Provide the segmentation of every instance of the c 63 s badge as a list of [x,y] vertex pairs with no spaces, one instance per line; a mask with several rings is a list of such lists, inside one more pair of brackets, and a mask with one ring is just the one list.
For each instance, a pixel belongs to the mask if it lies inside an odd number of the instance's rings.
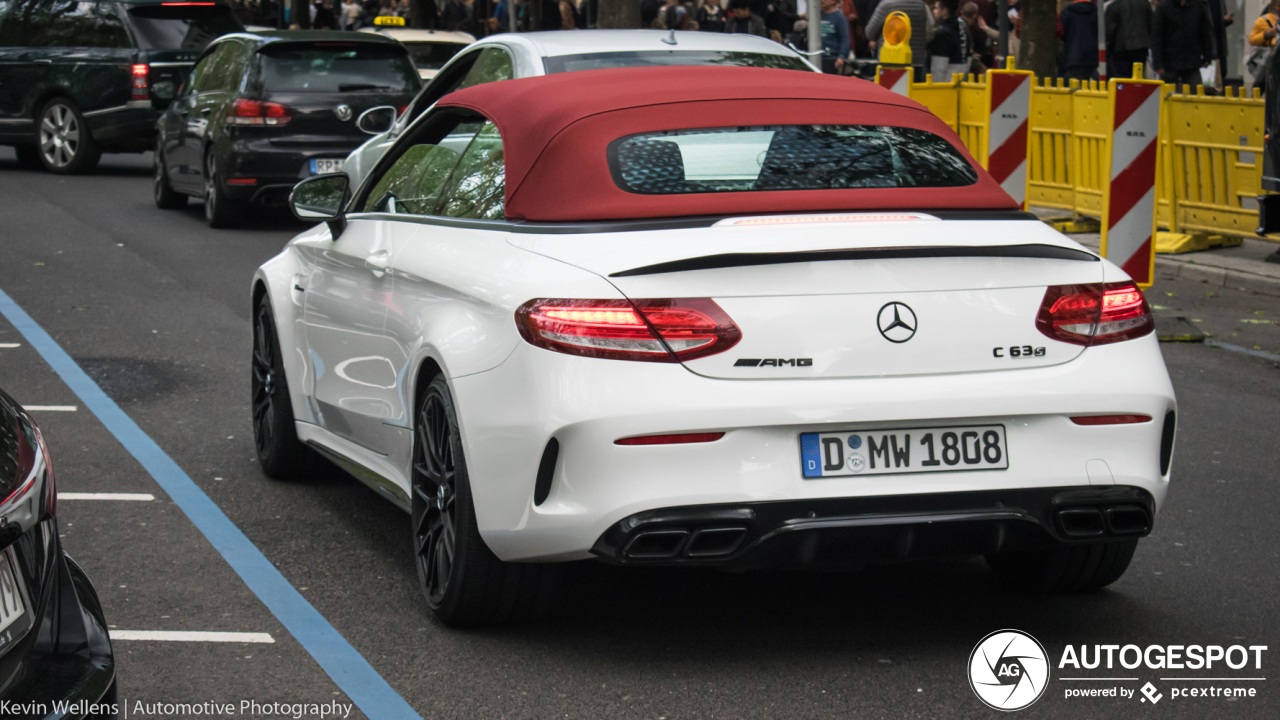
[[783,358],[749,359],[744,358],[736,360],[733,367],[807,367],[812,366],[813,362],[811,358]]
[[1028,345],[1023,346],[997,347],[993,349],[993,356],[997,358],[1010,357],[1010,358],[1029,357],[1043,357],[1046,353],[1046,347],[1035,347]]

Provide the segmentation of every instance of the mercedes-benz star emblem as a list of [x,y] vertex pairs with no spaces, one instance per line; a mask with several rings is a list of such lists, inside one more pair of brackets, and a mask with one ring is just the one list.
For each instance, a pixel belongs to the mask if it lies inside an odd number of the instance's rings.
[[879,332],[889,341],[895,343],[903,343],[911,339],[916,332],[917,324],[916,315],[909,306],[899,302],[889,302],[879,310],[877,321]]
[[334,110],[336,117],[341,121],[347,121],[351,119],[353,114],[351,107],[345,104],[340,104]]

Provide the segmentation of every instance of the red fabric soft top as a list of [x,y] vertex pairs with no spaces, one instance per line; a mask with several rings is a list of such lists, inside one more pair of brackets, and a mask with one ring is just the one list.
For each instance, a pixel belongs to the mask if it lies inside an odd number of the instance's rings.
[[[478,85],[446,95],[437,105],[469,109],[493,121],[502,135],[505,163],[505,215],[511,219],[553,222],[816,211],[907,209],[1017,209],[1017,203],[976,163],[953,131],[919,104],[867,81],[798,71],[740,67],[668,66],[581,71]],[[614,182],[607,162],[607,145],[616,139],[639,133],[683,129],[796,124],[883,125],[927,130],[947,140],[977,169],[979,180],[971,186],[942,188],[882,188],[729,192],[680,195],[651,195],[626,192]]]

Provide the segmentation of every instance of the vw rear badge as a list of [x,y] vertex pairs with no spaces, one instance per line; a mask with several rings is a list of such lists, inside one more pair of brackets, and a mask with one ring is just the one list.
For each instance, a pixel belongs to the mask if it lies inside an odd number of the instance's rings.
[[877,325],[880,332],[888,341],[895,343],[903,343],[909,340],[914,336],[917,326],[917,320],[915,314],[909,306],[899,302],[891,302],[886,304],[880,309],[877,319]]
[[353,115],[352,109],[347,104],[340,104],[334,110],[336,117],[341,121],[347,121],[351,119]]

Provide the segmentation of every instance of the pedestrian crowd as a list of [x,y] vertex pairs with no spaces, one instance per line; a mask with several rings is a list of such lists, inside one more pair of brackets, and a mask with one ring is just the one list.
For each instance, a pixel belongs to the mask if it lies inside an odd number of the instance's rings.
[[[858,61],[872,62],[884,42],[883,31],[890,13],[903,12],[911,22],[910,48],[917,81],[927,75],[944,82],[957,73],[981,73],[995,65],[1000,11],[995,0],[634,0],[640,4],[641,26],[654,29],[751,34],[807,49],[810,4],[817,4],[824,72],[854,75]],[[1235,21],[1224,0],[1106,0],[1104,8],[1107,75],[1128,76],[1135,64],[1146,64],[1165,82],[1195,85],[1222,81],[1227,59],[1226,28]],[[514,6],[517,31],[594,28],[598,0],[426,0],[420,3],[414,26],[468,32],[478,36],[510,29],[509,5]],[[1062,44],[1057,69],[1062,77],[1084,80],[1098,79],[1098,0],[1061,0],[1055,31]],[[309,0],[307,27],[353,30],[372,25],[378,16],[410,17],[410,0]],[[1280,0],[1273,0],[1249,31],[1245,60],[1255,87],[1261,87],[1266,71],[1266,58],[1280,34]],[[291,27],[299,25],[289,0],[231,0],[245,24]],[[1009,55],[1017,58],[1022,37],[1020,0],[1008,0]]]

